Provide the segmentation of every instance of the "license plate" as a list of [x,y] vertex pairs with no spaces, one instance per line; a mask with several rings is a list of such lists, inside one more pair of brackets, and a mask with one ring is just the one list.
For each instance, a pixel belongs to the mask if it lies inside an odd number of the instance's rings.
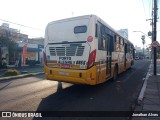
[[62,75],[66,75],[66,76],[70,74],[68,72],[64,72],[60,71],[59,74]]
[[64,68],[70,68],[70,65],[68,64],[62,64],[61,67]]

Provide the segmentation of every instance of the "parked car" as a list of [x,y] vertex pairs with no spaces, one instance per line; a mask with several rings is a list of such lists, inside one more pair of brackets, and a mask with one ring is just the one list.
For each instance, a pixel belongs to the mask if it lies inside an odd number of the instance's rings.
[[139,60],[139,57],[137,56],[136,55],[135,60]]

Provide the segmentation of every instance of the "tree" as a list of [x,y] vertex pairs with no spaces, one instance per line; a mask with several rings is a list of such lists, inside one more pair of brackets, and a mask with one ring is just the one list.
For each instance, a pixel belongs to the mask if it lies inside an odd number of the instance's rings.
[[[18,44],[14,41],[13,41],[6,37],[0,37],[0,44],[1,46],[0,47],[7,47],[8,49],[9,57],[9,61],[11,61],[11,58],[15,56],[14,55],[18,46]],[[0,62],[3,62],[1,60],[0,60]],[[0,63],[1,66],[2,63],[1,63]],[[1,57],[1,53],[0,55]]]

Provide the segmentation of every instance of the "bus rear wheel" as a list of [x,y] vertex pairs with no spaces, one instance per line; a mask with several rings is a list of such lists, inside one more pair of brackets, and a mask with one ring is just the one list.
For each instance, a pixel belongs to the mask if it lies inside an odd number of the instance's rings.
[[118,76],[118,68],[115,66],[113,74],[113,79],[112,77],[113,81],[117,81],[116,80]]

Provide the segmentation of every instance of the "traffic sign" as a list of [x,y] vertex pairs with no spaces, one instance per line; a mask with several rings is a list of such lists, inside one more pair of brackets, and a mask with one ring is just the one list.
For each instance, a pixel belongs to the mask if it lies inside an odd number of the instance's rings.
[[160,46],[159,42],[157,41],[153,41],[151,45],[152,47],[156,47]]

